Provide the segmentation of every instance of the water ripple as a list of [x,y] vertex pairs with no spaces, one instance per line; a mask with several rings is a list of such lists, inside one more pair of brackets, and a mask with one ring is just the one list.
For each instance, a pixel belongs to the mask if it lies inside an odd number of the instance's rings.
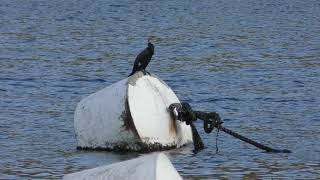
[[278,0],[244,1],[128,1],[83,0],[55,1],[23,1],[2,0],[0,6],[0,147],[0,179],[59,179],[64,174],[124,160],[140,156],[136,153],[119,154],[115,153],[77,151],[75,141],[73,126],[73,112],[77,103],[84,97],[126,77],[131,70],[135,57],[146,45],[146,38],[151,35],[156,36],[156,51],[148,69],[166,81],[181,100],[189,102],[195,110],[217,111],[225,121],[224,126],[271,146],[290,149],[292,154],[276,154],[264,153],[221,132],[218,139],[219,152],[215,153],[216,132],[204,135],[200,121],[196,124],[207,148],[197,154],[192,154],[192,145],[167,152],[180,174],[187,179],[318,179],[320,170],[320,142],[318,138],[320,131],[319,95],[320,91],[319,49],[320,45],[320,4],[317,0],[301,1]]

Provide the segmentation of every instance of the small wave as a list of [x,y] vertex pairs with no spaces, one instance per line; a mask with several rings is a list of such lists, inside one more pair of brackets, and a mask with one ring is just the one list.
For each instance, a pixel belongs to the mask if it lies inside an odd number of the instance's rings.
[[240,99],[231,97],[228,97],[224,98],[209,98],[201,101],[207,102],[211,102],[226,101],[237,101],[235,102],[242,101]]
[[78,82],[107,82],[103,79],[74,79],[71,81]]
[[20,78],[14,78],[6,77],[4,78],[0,78],[0,81],[33,81],[36,79],[32,78],[24,78],[18,79]]

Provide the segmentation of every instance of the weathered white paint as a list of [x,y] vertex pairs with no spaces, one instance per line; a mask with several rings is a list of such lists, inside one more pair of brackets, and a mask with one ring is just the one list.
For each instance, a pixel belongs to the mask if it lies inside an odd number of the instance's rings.
[[[130,77],[118,82],[83,99],[78,105],[75,112],[75,116],[74,125],[78,147],[95,148],[104,148],[111,149],[120,147],[129,150],[141,150],[141,142],[148,145],[152,151],[152,144],[159,144],[164,147],[179,147],[187,143],[192,142],[192,136],[190,127],[181,122],[177,122],[172,120],[167,109],[171,103],[175,103],[179,102],[178,98],[170,88],[162,81],[154,75],[144,75],[140,72]],[[134,126],[129,128],[123,124],[129,120],[123,115],[128,114],[132,117],[131,121]],[[129,106],[125,107],[127,101]]]
[[139,78],[137,78],[132,84],[129,80],[128,91],[128,97],[131,114],[135,125],[139,135],[142,141],[146,143],[159,143],[168,146],[175,145],[180,146],[188,142],[192,137],[190,127],[183,123],[179,121],[173,121],[167,109],[172,103],[179,103],[180,101],[172,90],[165,83],[155,76],[141,76],[141,73]]
[[78,147],[101,148],[112,148],[114,145],[126,143],[132,143],[138,140],[131,131],[124,131],[123,126],[122,114],[125,110],[125,103],[127,91],[127,79],[124,79],[89,96],[85,98],[78,104],[75,112],[74,121],[74,125],[77,142]]
[[168,158],[164,153],[154,153],[150,155],[145,155],[141,157],[109,165],[103,166],[66,175],[63,178],[63,180],[146,180],[182,180],[181,176],[178,173]]

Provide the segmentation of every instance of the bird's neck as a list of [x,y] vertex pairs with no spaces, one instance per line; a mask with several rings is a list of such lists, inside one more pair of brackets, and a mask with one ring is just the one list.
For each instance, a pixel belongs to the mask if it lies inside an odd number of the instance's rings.
[[154,45],[152,43],[148,42],[148,48],[152,50],[153,52],[154,50]]

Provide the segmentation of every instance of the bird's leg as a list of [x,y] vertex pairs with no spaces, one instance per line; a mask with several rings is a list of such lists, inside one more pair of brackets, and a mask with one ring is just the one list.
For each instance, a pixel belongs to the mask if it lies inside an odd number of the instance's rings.
[[150,75],[152,74],[144,69],[142,71],[144,75],[148,75],[146,74]]
[[146,70],[144,69],[140,70],[142,71],[145,76],[146,74]]

